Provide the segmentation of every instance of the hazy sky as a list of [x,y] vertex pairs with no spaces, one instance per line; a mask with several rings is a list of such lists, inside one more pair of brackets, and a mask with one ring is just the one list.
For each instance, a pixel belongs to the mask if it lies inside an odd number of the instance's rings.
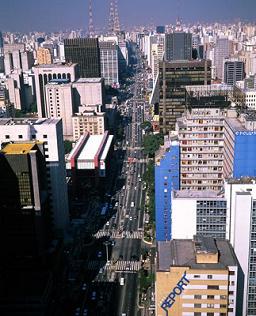
[[[121,25],[130,26],[130,25],[155,24],[161,25],[162,24],[173,23],[179,15],[184,22],[213,21],[218,21],[222,22],[229,21],[233,21],[238,19],[256,22],[256,0],[119,0],[119,13]],[[0,0],[1,4],[0,9],[0,30],[7,31],[19,31],[23,32],[32,31],[55,31],[74,28],[87,28],[88,22],[88,0]],[[96,27],[102,27],[108,24],[109,8],[109,4],[110,0],[93,0],[93,5],[94,23]]]

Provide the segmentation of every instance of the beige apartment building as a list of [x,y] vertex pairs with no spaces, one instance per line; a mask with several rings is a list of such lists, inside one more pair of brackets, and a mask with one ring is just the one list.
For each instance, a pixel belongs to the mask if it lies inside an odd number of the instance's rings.
[[85,107],[80,106],[82,107],[79,107],[79,113],[77,113],[72,117],[73,127],[73,140],[75,141],[77,140],[88,131],[91,135],[103,135],[105,131],[105,113],[100,111],[97,106]]
[[156,315],[159,316],[200,316],[236,316],[236,309],[238,262],[231,246],[227,240],[217,240],[207,237],[198,236],[191,240],[178,239],[169,241],[158,242],[158,250],[156,280]]
[[50,50],[46,48],[41,47],[39,48],[38,48],[36,53],[37,55],[37,64],[41,65],[46,64],[52,64],[52,58]]

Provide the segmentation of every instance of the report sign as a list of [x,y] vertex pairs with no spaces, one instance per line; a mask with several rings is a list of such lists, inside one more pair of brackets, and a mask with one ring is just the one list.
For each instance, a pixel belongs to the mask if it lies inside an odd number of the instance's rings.
[[161,308],[166,312],[166,316],[168,316],[168,310],[172,307],[175,302],[175,300],[176,296],[180,296],[184,290],[184,289],[188,284],[190,282],[186,277],[186,271],[185,271],[182,277],[177,283],[176,285],[170,293],[166,298],[161,305]]

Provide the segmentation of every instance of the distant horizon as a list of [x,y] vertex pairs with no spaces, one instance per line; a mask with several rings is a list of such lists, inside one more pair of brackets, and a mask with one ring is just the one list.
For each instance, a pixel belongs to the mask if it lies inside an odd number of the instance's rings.
[[[256,19],[255,21],[251,21],[233,18],[235,19],[228,21],[213,20],[213,21],[194,21],[187,22],[181,21],[181,25],[182,25],[186,26],[184,27],[195,26],[196,24],[203,25],[221,24],[224,25],[232,25],[236,23],[240,22],[244,24],[251,24],[256,26]],[[42,30],[44,29],[39,30],[33,29],[26,31],[17,31],[13,30],[13,31],[8,30],[0,29],[0,32],[5,33],[25,34],[30,33],[48,33],[63,32],[80,31],[84,32],[88,31],[88,28],[82,27],[69,27],[71,28],[62,29]],[[158,26],[162,26],[175,25],[177,21],[174,21],[174,22],[154,24],[143,24],[139,25],[125,26],[126,27],[120,30],[122,31],[126,31],[126,29],[138,28],[143,27],[148,27],[152,28],[152,27],[156,28]],[[103,26],[104,27],[97,27],[96,26],[95,31],[102,31],[107,28]]]
[[[128,29],[133,28],[133,26],[160,25],[174,24],[178,16],[186,24],[194,24],[199,23],[203,24],[214,23],[229,24],[239,20],[244,22],[255,23],[256,0],[217,0],[209,2],[204,0],[173,0],[154,0],[119,0],[119,11],[120,23]],[[0,19],[0,30],[4,32],[20,33],[37,32],[58,32],[62,30],[73,30],[80,29],[87,30],[88,26],[88,0],[74,0],[71,5],[69,0],[45,0],[36,4],[33,0],[27,0],[23,2],[19,0],[13,0],[11,3],[4,0],[1,4]],[[93,9],[94,25],[96,29],[102,29],[108,26],[109,12],[109,0],[93,0]]]

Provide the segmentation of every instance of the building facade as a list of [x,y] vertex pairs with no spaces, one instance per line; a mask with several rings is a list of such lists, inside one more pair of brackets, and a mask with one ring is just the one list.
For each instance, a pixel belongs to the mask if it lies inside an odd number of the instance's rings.
[[100,57],[99,43],[97,38],[75,38],[73,39],[64,39],[65,58],[66,62],[70,63],[74,63],[78,64],[79,78],[95,78],[101,76]]
[[159,88],[160,92],[159,105],[160,131],[165,134],[175,129],[176,119],[181,116],[185,109],[185,86],[190,85],[209,85],[211,82],[211,61],[207,60],[203,60],[201,61],[186,61],[160,62],[159,67]]
[[65,168],[64,153],[63,134],[62,121],[59,119],[12,119],[0,119],[0,142],[1,144],[12,141],[30,141],[37,140],[43,142],[47,168],[48,188],[51,197],[50,200],[50,207],[53,214],[53,217],[55,232],[63,233],[66,229],[69,222],[68,197],[67,195],[66,172]]
[[77,107],[78,106],[82,105],[85,106],[93,106],[104,105],[105,103],[104,83],[104,79],[102,78],[80,78],[72,84],[72,86],[74,90],[74,101]]
[[172,190],[176,190],[179,186],[179,145],[177,141],[173,140],[174,141],[166,141],[164,147],[158,153],[156,157],[155,172],[155,203],[156,215],[155,213],[156,221],[156,240],[158,241],[171,240],[172,236],[171,227],[171,194]]
[[178,239],[167,242],[158,242],[157,249],[158,254],[157,258],[156,281],[156,315],[159,316],[173,315],[178,316],[191,315],[218,315],[225,316],[238,315],[236,312],[236,302],[238,298],[237,290],[238,278],[238,266],[239,264],[232,248],[228,241],[196,236],[193,240],[182,240]]
[[118,54],[118,49],[117,45],[115,41],[102,41],[100,42],[99,43],[100,53],[101,73],[101,77],[105,79],[105,84],[110,86],[117,87],[119,86],[119,75]]
[[45,92],[45,85],[49,82],[54,79],[66,79],[70,82],[74,82],[77,77],[77,69],[76,64],[53,64],[49,65],[38,65],[32,68],[35,75],[35,82],[36,96],[38,115],[41,118],[46,117],[46,113]]
[[245,65],[243,61],[234,60],[228,60],[224,61],[224,82],[229,85],[233,86],[235,85],[237,81],[242,81],[245,77]]
[[165,57],[166,61],[181,60],[191,60],[192,58],[192,35],[191,33],[179,32],[173,32],[175,33],[166,34],[165,37]]
[[52,56],[50,50],[46,48],[40,47],[39,47],[36,52],[37,58],[37,64],[41,65],[48,64],[52,64]]
[[99,108],[97,107],[79,107],[79,113],[77,113],[72,117],[73,133],[73,140],[76,141],[83,135],[87,133],[87,131],[91,135],[100,135],[104,134],[106,125],[105,120],[105,112],[101,112]]
[[180,191],[174,191],[172,198],[172,235],[173,239],[191,239],[196,234],[229,240],[233,247],[241,267],[242,276],[239,283],[241,294],[237,306],[237,315],[249,316],[254,315],[256,310],[255,291],[256,291],[255,276],[255,270],[256,268],[254,247],[256,242],[255,226],[256,220],[255,211],[256,201],[256,191],[255,178],[230,179],[225,182],[223,191],[219,192],[209,191],[194,191],[190,190]]
[[57,80],[52,80],[47,84],[45,86],[46,113],[46,117],[53,118],[61,118],[63,126],[63,134],[64,138],[72,138],[73,132],[72,120],[72,116],[75,112],[73,98],[72,84],[66,79],[55,79]]

